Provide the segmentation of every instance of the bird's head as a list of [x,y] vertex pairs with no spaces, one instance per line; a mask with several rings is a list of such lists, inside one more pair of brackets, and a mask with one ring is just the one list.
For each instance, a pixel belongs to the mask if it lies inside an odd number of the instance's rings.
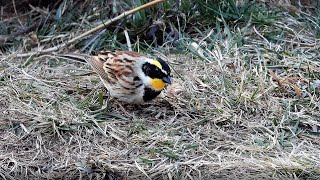
[[146,78],[143,78],[144,84],[148,87],[155,91],[160,91],[164,89],[164,88],[167,84],[171,84],[171,71],[169,66],[165,61],[160,58],[151,59],[147,57],[142,65],[142,71]]

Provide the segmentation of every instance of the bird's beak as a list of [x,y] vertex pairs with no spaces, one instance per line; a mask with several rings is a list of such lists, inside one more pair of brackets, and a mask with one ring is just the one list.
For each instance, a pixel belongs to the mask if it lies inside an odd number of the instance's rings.
[[162,82],[168,83],[166,84],[171,84],[171,81],[170,77],[165,77],[161,79],[164,81]]

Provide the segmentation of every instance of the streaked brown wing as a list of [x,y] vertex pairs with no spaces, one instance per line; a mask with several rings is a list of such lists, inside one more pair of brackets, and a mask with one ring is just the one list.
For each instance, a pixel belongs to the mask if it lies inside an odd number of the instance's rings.
[[87,59],[87,62],[91,65],[93,69],[101,78],[102,79],[108,82],[110,82],[110,79],[104,68],[104,65],[107,59],[99,57],[100,56],[92,56],[91,58]]
[[137,75],[134,70],[134,65],[137,59],[137,57],[144,56],[140,54],[135,52],[123,51],[117,51],[115,52],[104,52],[98,53],[88,60],[88,62],[94,69],[99,75],[101,79],[112,84],[116,84],[116,83],[120,85],[126,89],[135,89],[133,88],[140,84],[140,83],[134,80],[137,76]]

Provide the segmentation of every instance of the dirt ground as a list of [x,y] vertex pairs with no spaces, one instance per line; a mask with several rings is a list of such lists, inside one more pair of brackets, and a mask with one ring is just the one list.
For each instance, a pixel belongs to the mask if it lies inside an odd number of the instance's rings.
[[[59,58],[51,53],[36,56],[18,57],[13,54],[29,52],[31,43],[49,45],[53,44],[49,36],[38,36],[35,41],[33,32],[21,38],[22,45],[5,52],[1,48],[0,70],[0,179],[170,179],[319,179],[320,175],[320,110],[320,90],[319,35],[308,27],[317,27],[314,17],[303,14],[298,16],[286,13],[280,20],[269,26],[253,24],[231,28],[209,30],[200,38],[193,38],[185,42],[184,47],[170,52],[171,47],[164,46],[159,48],[166,57],[173,71],[173,82],[157,99],[142,105],[128,105],[111,98],[97,76],[87,64]],[[64,40],[70,34],[62,34],[55,38]],[[304,22],[300,19],[302,15],[306,17]],[[9,47],[15,47],[14,43]]]

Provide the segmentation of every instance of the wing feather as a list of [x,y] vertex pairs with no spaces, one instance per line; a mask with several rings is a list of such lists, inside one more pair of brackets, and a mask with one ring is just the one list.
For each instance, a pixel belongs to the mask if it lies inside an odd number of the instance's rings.
[[96,73],[101,77],[101,79],[110,83],[114,83],[115,79],[114,78],[114,74],[113,76],[109,74],[112,74],[112,69],[106,69],[104,68],[106,61],[106,59],[104,59],[98,56],[92,56],[92,57],[87,59],[87,61],[91,66]]
[[99,53],[86,60],[93,68],[98,74],[101,78],[103,80],[113,84],[118,84],[114,86],[124,87],[126,89],[135,89],[137,85],[142,83],[134,80],[135,77],[137,77],[137,73],[135,71],[135,65],[137,57],[144,56],[136,52],[118,51],[113,52],[107,52]]

